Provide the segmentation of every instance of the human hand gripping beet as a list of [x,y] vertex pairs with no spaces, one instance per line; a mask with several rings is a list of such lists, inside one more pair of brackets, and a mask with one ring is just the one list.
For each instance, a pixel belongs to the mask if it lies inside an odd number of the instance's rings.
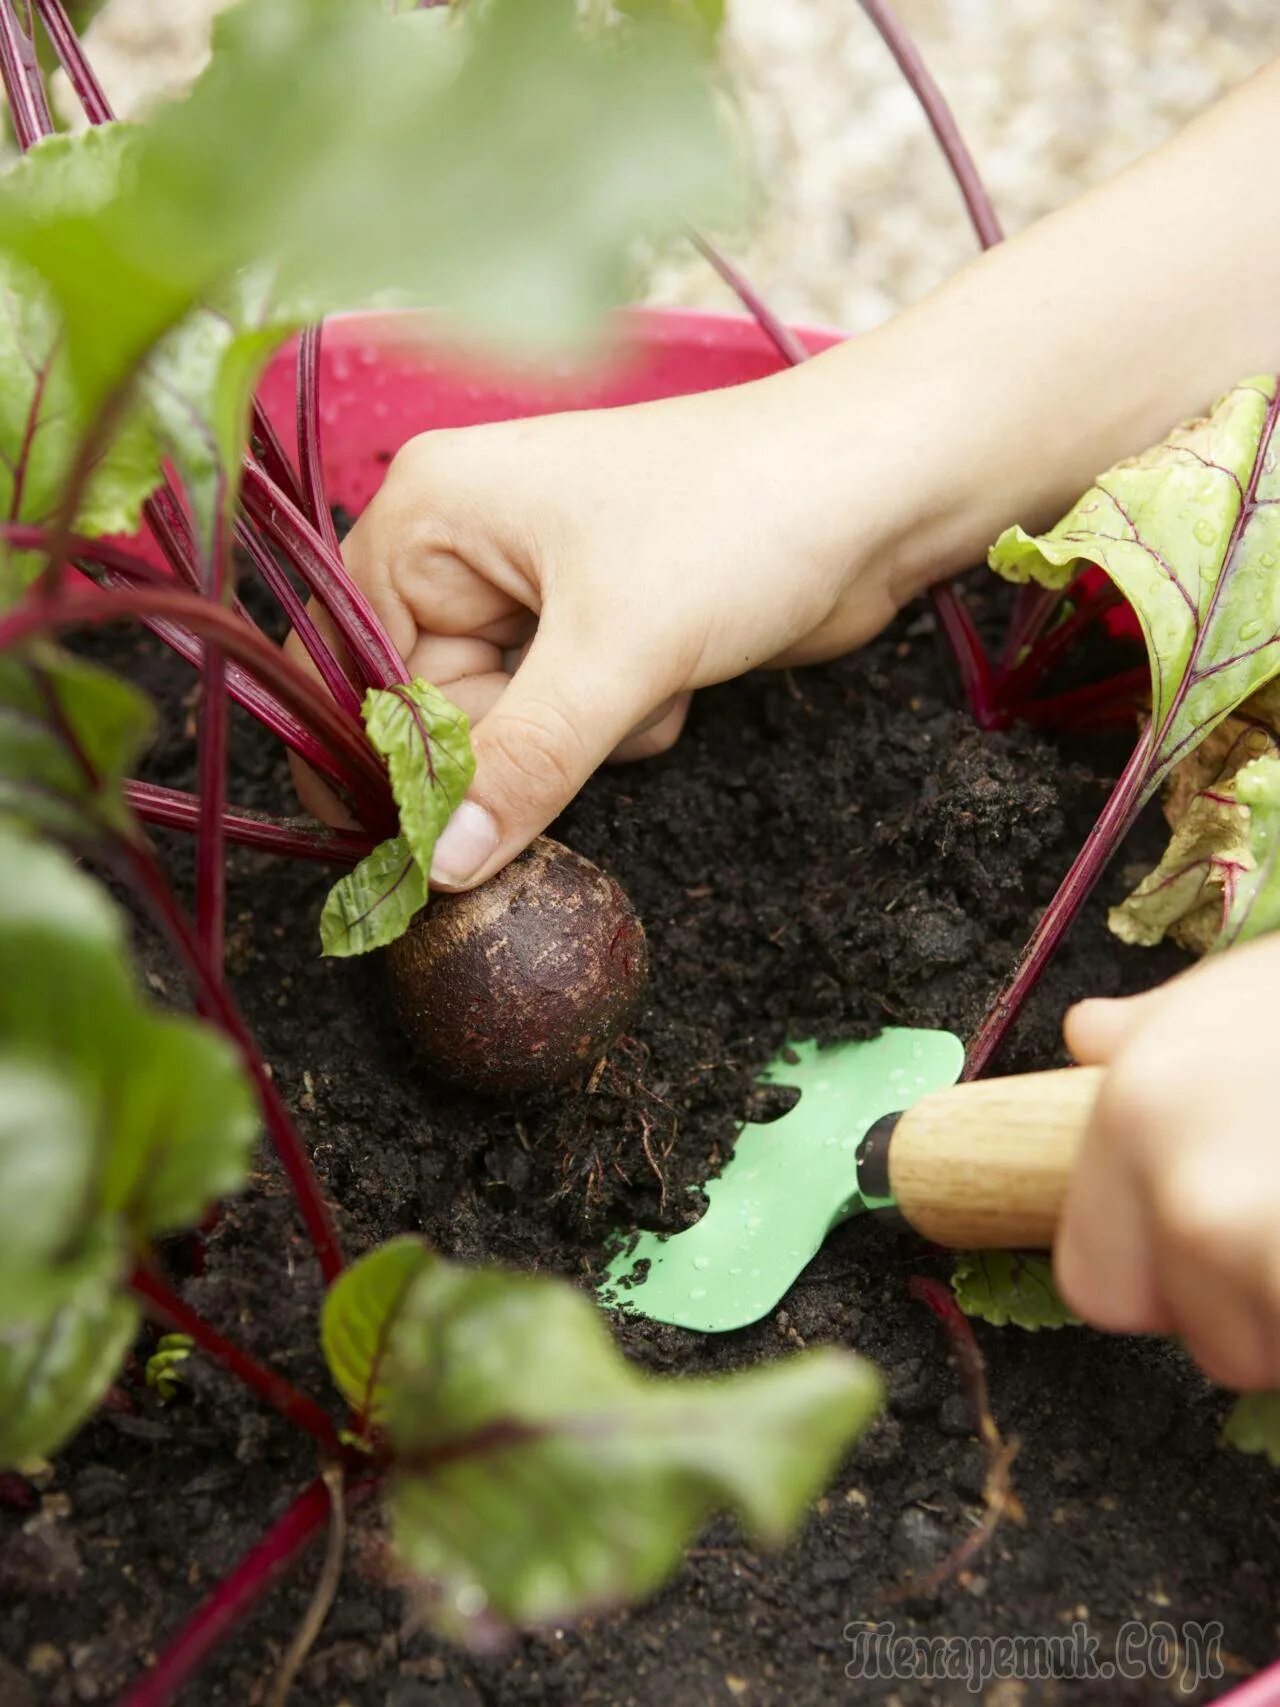
[[[977,560],[1011,518],[1046,523],[1104,468],[1198,410],[1242,374],[1280,369],[1280,219],[1259,219],[1253,197],[1222,194],[1222,184],[1257,184],[1257,162],[1280,153],[1280,67],[1252,80],[1150,158],[987,255],[889,325],[779,375],[728,391],[634,407],[426,435],[406,446],[346,543],[347,560],[413,672],[437,684],[474,719],[475,783],[436,846],[433,880],[441,889],[469,889],[495,874],[556,816],[599,763],[661,752],[678,737],[691,691],[760,665],[814,662],[861,644],[924,587]],[[1108,1064],[1107,1088],[1073,1187],[1057,1255],[1068,1300],[1100,1327],[1181,1333],[1209,1373],[1238,1387],[1280,1383],[1280,1150],[1269,1122],[1264,988],[1280,985],[1280,944],[1236,954],[1131,1004],[1083,1004],[1068,1023],[1079,1058]],[[305,775],[299,785],[311,809],[332,817],[334,803]]]

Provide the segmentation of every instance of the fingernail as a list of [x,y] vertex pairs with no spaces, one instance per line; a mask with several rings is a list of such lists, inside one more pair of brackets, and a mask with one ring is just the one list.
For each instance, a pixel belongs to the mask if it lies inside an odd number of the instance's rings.
[[453,887],[464,887],[489,859],[497,847],[499,839],[498,827],[488,812],[475,802],[464,800],[456,809],[437,841],[432,858],[431,881]]

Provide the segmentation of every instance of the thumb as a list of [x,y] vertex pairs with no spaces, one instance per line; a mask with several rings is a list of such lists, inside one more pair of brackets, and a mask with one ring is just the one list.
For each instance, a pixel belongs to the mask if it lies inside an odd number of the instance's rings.
[[478,886],[517,855],[560,813],[628,732],[654,708],[637,689],[636,677],[611,658],[608,671],[595,662],[603,650],[553,626],[545,614],[529,651],[494,707],[478,722],[473,739],[477,773],[467,796],[454,813],[435,846],[431,875],[433,884],[449,891]]

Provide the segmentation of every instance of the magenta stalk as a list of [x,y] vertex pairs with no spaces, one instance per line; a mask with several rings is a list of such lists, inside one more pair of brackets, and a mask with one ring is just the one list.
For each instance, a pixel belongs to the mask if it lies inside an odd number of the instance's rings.
[[293,1425],[313,1436],[328,1455],[336,1456],[341,1449],[332,1419],[315,1401],[298,1391],[285,1378],[253,1358],[197,1313],[152,1270],[139,1265],[129,1277],[129,1288],[155,1320],[191,1338],[202,1351]]
[[[227,801],[227,773],[230,703],[226,691],[226,657],[220,645],[208,640],[203,647],[197,757],[200,807],[196,854],[196,928],[210,972],[221,981],[225,947],[225,846],[223,822]],[[218,514],[202,579],[202,592],[210,602],[222,602],[228,555],[223,509],[225,497],[219,490]]]
[[23,152],[49,133],[53,128],[33,43],[22,28],[12,0],[0,0],[0,73],[9,102],[17,144]]
[[[328,1523],[332,1500],[324,1477],[315,1478],[232,1571],[201,1604],[144,1677],[125,1693],[117,1707],[170,1707],[192,1675],[258,1604]],[[373,1477],[351,1478],[343,1489],[347,1509],[368,1495],[376,1484]]]
[[963,1079],[972,1079],[982,1075],[1005,1040],[1010,1027],[1137,816],[1149,783],[1152,736],[1149,727],[1141,737],[1106,803],[1094,829],[1041,918],[1020,957],[1009,982],[997,998],[968,1047]]
[[[374,846],[372,840],[357,833],[330,830],[301,819],[277,818],[245,808],[226,807],[223,814],[223,830],[227,842],[284,857],[348,868],[367,856]],[[197,795],[151,783],[128,779],[123,785],[126,802],[140,820],[151,825],[195,834],[199,820],[199,801]]]
[[935,615],[957,668],[966,702],[978,727],[985,730],[997,726],[998,718],[993,708],[993,678],[985,648],[958,589],[951,582],[941,582],[929,589]]
[[323,334],[323,321],[305,329],[299,341],[297,361],[297,431],[301,480],[306,503],[303,507],[327,546],[336,556],[339,552],[339,544],[329,505],[323,469],[320,415],[320,359]]
[[1003,241],[1003,232],[988,193],[950,107],[912,39],[886,0],[859,0],[863,10],[880,35],[918,101],[955,178],[979,242],[985,250]]
[[40,635],[80,626],[97,626],[122,618],[165,619],[188,628],[203,641],[214,641],[284,703],[343,764],[369,818],[369,829],[391,834],[395,816],[385,774],[360,730],[270,642],[223,606],[188,593],[151,584],[118,591],[67,594],[54,601],[30,598],[0,618],[0,652]]
[[687,229],[691,241],[720,277],[745,306],[788,364],[795,367],[808,358],[808,353],[795,333],[779,317],[759,294],[749,280],[714,243],[691,225]]
[[110,121],[114,115],[106,96],[70,22],[61,0],[35,0],[36,8],[61,65],[73,88],[89,123],[95,125]]
[[237,542],[275,598],[289,621],[294,634],[303,646],[330,695],[344,712],[359,723],[361,716],[360,697],[291,582],[286,572],[242,517],[236,524]]
[[251,1033],[215,968],[211,966],[189,919],[177,903],[148,844],[121,838],[116,847],[127,871],[194,983],[195,993],[202,1010],[236,1046],[253,1081],[269,1135],[293,1191],[326,1285],[332,1284],[344,1268],[335,1222],[299,1133]]
[[366,686],[385,687],[405,682],[404,664],[372,607],[350,577],[337,550],[331,550],[300,509],[250,459],[244,469],[242,502],[248,515],[267,541],[284,555],[325,608],[362,679]]

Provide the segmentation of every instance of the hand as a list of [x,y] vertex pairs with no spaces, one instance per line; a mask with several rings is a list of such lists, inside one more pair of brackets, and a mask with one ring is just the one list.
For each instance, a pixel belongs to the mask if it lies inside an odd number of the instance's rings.
[[[516,854],[561,811],[599,763],[660,753],[677,739],[692,690],[767,663],[797,663],[835,655],[875,634],[912,589],[894,589],[871,516],[849,545],[848,505],[876,450],[855,428],[833,443],[830,410],[811,404],[808,369],[731,390],[610,411],[563,415],[425,435],[407,444],[344,545],[345,559],[411,670],[447,692],[474,720],[477,772],[471,791],[437,845],[433,881],[448,889],[477,885]],[[304,801],[325,817],[334,814],[314,778],[301,778]]]
[[1068,1303],[1093,1325],[1114,1331],[1176,1334],[1212,1380],[1240,1391],[1280,1387],[1280,1102],[1276,1080],[1276,998],[1280,983],[1280,939],[1271,937],[1206,961],[1157,990],[1125,1000],[1088,1000],[1069,1012],[1064,1033],[1077,1062],[1106,1067],[1104,1084],[1069,1192],[1054,1256],[1058,1283]]

